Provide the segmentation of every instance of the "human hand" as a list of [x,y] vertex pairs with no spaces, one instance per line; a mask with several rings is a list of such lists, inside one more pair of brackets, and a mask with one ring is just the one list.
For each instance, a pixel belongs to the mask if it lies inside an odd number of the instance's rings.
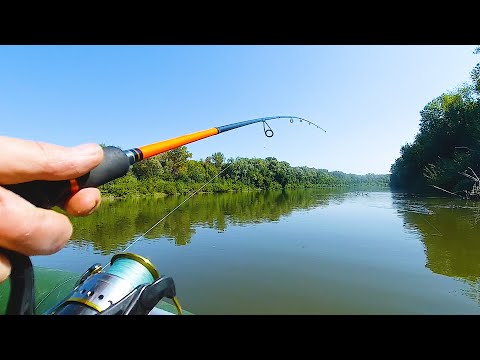
[[[73,227],[68,217],[54,210],[38,208],[18,195],[1,186],[35,180],[67,180],[79,177],[95,168],[103,160],[103,150],[98,144],[86,144],[75,147],[65,147],[52,144],[0,136],[0,148],[2,152],[0,172],[0,247],[18,252],[28,256],[53,254],[63,248],[73,232]],[[69,214],[75,216],[85,216],[91,214],[100,205],[101,199],[100,191],[95,188],[84,188],[72,196],[65,204],[63,208]],[[0,254],[0,283],[10,276],[11,267],[8,259]]]

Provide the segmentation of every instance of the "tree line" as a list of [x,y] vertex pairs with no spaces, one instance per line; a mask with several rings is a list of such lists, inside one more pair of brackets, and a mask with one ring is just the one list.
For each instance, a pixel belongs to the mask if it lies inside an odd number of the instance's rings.
[[[478,185],[478,174],[480,174],[480,62],[470,72],[470,81],[463,84],[453,91],[446,92],[429,102],[420,112],[421,116],[419,130],[413,142],[405,144],[400,151],[401,156],[392,164],[390,183],[392,189],[405,191],[413,193],[423,193],[438,192],[443,189],[455,194],[465,193]],[[476,47],[474,54],[480,54],[480,47]]]
[[295,167],[284,161],[280,161],[273,157],[263,158],[246,158],[240,157],[226,159],[222,152],[216,152],[204,159],[192,160],[192,154],[185,145],[132,165],[126,176],[115,180],[100,187],[102,194],[107,197],[122,198],[133,196],[140,196],[186,194],[199,189],[203,192],[218,192],[264,190],[317,187],[372,186],[389,186],[389,174],[368,174],[364,175],[348,174],[338,171],[331,171],[303,166]]

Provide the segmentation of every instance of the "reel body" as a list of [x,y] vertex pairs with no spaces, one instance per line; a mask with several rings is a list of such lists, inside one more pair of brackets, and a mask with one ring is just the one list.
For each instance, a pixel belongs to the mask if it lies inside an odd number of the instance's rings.
[[[155,307],[163,298],[169,298],[173,303],[179,315],[183,312],[176,296],[175,283],[171,277],[162,277],[150,261],[142,256],[130,253],[119,253],[112,257],[109,269],[105,270],[100,264],[94,264],[80,277],[66,297],[42,314],[49,315],[146,315],[163,313]],[[12,264],[12,272],[10,278],[10,294],[6,311],[6,315],[35,315],[34,308],[35,304],[34,277],[32,265],[29,257],[8,250],[0,249],[8,257]]]

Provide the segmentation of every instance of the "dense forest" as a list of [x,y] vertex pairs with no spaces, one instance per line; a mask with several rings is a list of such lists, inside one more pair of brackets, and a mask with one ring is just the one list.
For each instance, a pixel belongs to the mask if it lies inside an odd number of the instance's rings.
[[389,180],[389,174],[380,175],[374,174],[358,175],[307,167],[293,167],[285,161],[280,161],[273,157],[269,157],[265,159],[255,158],[232,158],[228,159],[220,152],[215,153],[205,159],[193,160],[192,155],[184,145],[133,165],[126,176],[115,180],[100,187],[103,196],[107,197],[122,198],[129,196],[140,196],[186,194],[199,189],[203,192],[220,192],[281,189],[315,187],[374,186],[388,186]]
[[[391,167],[391,180],[390,184],[393,189],[406,191],[412,193],[429,193],[433,191],[437,193],[444,191],[467,198],[480,195],[479,181],[480,167],[480,62],[471,71],[471,81],[465,83],[457,89],[443,94],[428,103],[420,113],[421,116],[419,130],[413,142],[405,144],[401,149],[401,155]],[[476,47],[474,54],[480,54],[480,47]]]

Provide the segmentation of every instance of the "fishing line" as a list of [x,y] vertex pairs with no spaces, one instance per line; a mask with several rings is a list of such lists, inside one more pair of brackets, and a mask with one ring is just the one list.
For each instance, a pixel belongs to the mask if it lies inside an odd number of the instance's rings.
[[[438,234],[431,234],[434,235],[438,235],[443,236],[443,234],[432,224],[425,218],[424,217],[420,217],[424,220],[438,232]],[[426,216],[428,216],[427,214]]]
[[36,305],[34,309],[35,310],[37,310],[40,305],[54,292],[60,287],[62,286],[73,279],[78,278],[78,276],[76,275],[74,275],[69,278],[65,280],[61,283],[55,287],[42,298]]
[[[274,135],[273,131],[270,127],[266,121],[263,121],[263,127],[265,135],[265,136],[270,137],[272,137]],[[267,129],[266,130],[266,125],[269,128]]]
[[[138,237],[129,245],[121,252],[125,252],[141,239],[144,238],[151,231],[163,221],[170,215],[186,202],[200,191],[207,185],[229,168],[233,163],[234,162],[232,162],[198,189],[196,190],[192,193],[185,199],[168,213],[158,221],[152,226],[144,233]],[[109,264],[106,264],[106,265],[101,268],[105,269]]]
[[[158,221],[152,226],[144,233],[137,238],[129,245],[121,252],[126,252],[130,248],[137,242],[144,237],[157,226],[182,205],[195,195],[207,185],[233,165],[233,162],[228,165],[216,175],[191,194],[173,209],[162,218]],[[53,293],[59,288],[78,276],[74,275],[60,283],[44,296],[35,306],[35,310]],[[125,271],[126,267],[121,262],[117,261],[115,264],[116,268],[113,270],[122,276]],[[104,269],[110,265],[110,262],[101,267]],[[129,264],[128,269],[131,270],[131,264]],[[142,276],[143,273],[138,276]]]

